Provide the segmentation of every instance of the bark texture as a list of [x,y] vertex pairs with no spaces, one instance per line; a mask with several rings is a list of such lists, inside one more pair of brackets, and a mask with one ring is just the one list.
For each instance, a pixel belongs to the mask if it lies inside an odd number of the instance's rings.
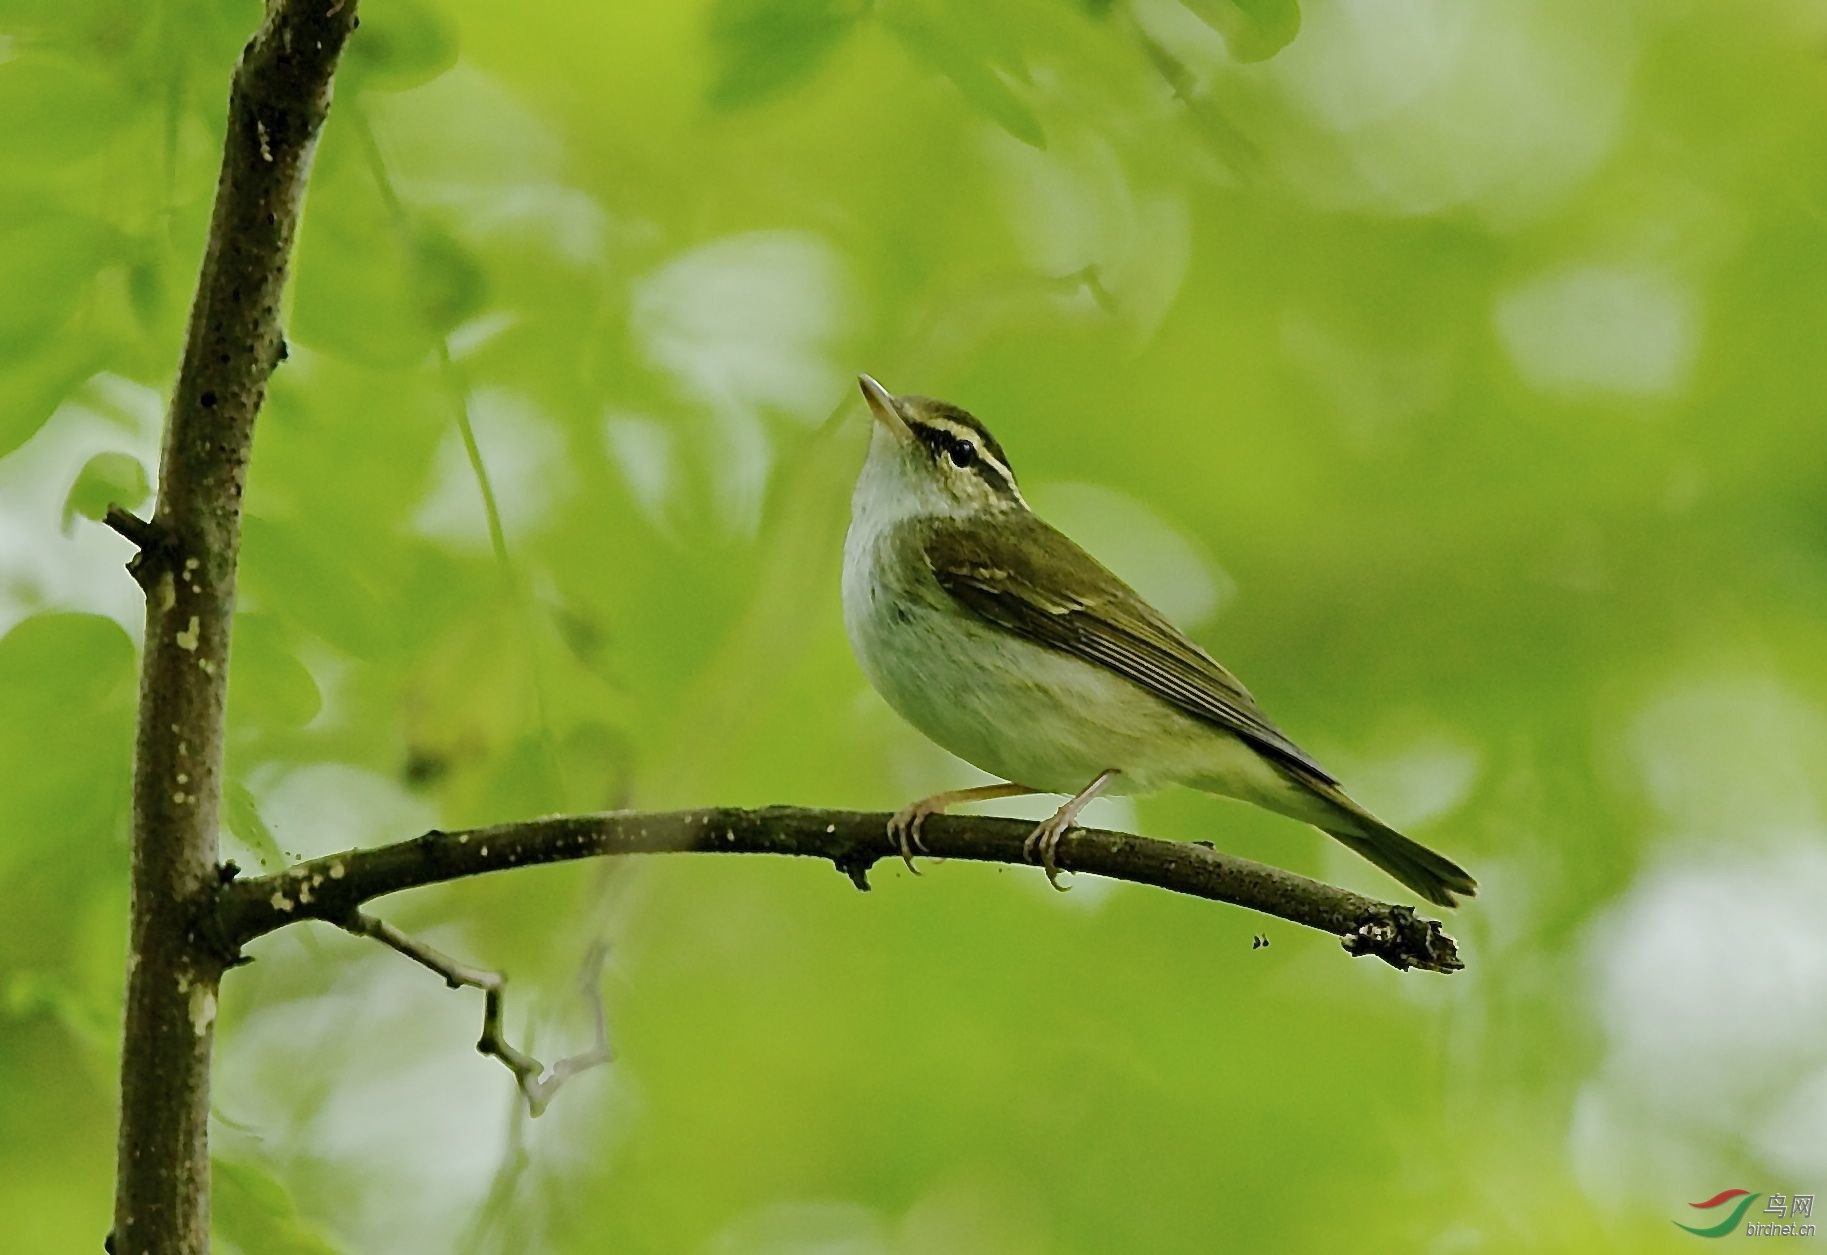
[[148,523],[114,511],[108,521],[139,548],[130,567],[148,598],[134,767],[130,927],[113,1250],[186,1254],[208,1249],[209,1071],[222,958],[197,926],[210,912],[218,885],[217,840],[227,671],[243,491],[255,420],[270,374],[284,353],[279,309],[314,143],[329,109],[331,75],[355,20],[355,0],[274,0],[233,75],[223,160],[206,249],[165,430],[156,513]]

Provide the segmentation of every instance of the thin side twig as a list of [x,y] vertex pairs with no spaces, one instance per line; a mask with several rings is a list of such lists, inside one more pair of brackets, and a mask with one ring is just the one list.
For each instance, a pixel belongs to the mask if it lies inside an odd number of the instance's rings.
[[163,536],[152,523],[117,505],[109,505],[102,520],[105,525],[131,542],[137,549],[144,551],[157,548]]
[[499,1059],[514,1076],[532,1117],[540,1116],[562,1085],[572,1077],[612,1060],[606,1013],[599,987],[606,951],[600,943],[591,948],[580,974],[580,991],[593,1014],[595,1043],[585,1051],[558,1059],[550,1068],[508,1041],[505,1026],[506,973],[461,962],[368,913],[357,911],[337,923],[347,931],[370,938],[438,974],[451,989],[470,987],[484,992],[483,1028],[475,1047],[479,1053]]

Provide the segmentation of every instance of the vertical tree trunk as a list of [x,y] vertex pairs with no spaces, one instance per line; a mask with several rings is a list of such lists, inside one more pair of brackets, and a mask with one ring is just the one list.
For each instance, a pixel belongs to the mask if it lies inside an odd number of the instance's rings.
[[224,156],[208,240],[163,443],[157,512],[149,525],[115,513],[111,521],[141,549],[132,568],[148,599],[133,787],[132,894],[113,1247],[116,1252],[201,1253],[209,1245],[209,1074],[218,985],[224,963],[197,929],[217,889],[217,838],[227,674],[243,488],[254,424],[272,370],[284,354],[279,307],[314,143],[327,112],[335,63],[355,20],[355,0],[270,0],[265,23],[244,51],[232,86]]

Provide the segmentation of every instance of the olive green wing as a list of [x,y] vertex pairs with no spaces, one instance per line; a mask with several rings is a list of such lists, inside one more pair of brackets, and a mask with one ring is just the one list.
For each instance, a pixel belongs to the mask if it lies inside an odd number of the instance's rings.
[[1105,666],[1181,709],[1238,736],[1298,774],[1329,785],[1337,782],[1264,716],[1251,694],[1236,678],[1153,609],[1125,583],[1067,537],[1033,515],[1014,511],[990,525],[941,520],[928,526],[921,538],[924,556],[941,587],[961,605],[988,622],[1035,643]]

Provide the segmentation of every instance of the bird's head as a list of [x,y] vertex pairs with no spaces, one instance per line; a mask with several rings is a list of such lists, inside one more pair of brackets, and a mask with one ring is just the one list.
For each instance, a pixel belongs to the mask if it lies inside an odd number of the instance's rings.
[[949,403],[919,396],[895,396],[867,374],[859,376],[859,385],[875,423],[870,449],[858,490],[858,504],[891,516],[965,516],[1028,509],[1000,444],[975,416]]

